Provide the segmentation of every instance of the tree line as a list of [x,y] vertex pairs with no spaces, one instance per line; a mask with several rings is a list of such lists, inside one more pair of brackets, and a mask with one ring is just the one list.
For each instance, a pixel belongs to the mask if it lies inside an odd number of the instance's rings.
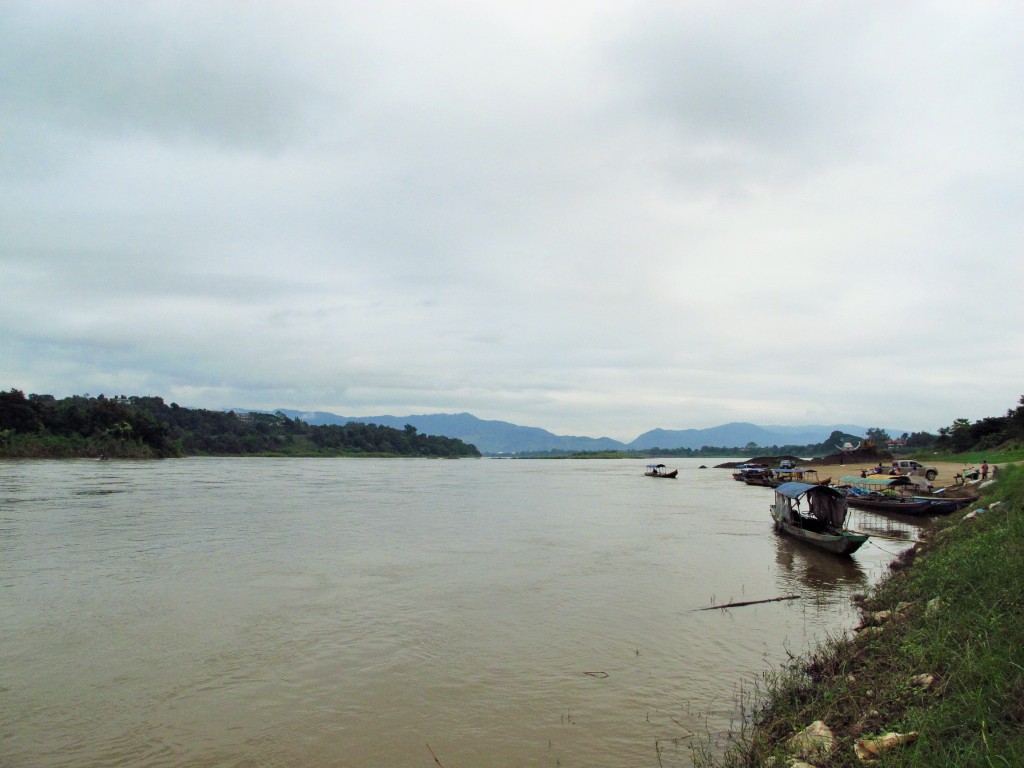
[[[456,438],[419,434],[411,424],[401,430],[373,424],[313,425],[280,413],[241,413],[185,408],[157,397],[77,395],[59,399],[47,394],[26,394],[14,388],[0,394],[0,457],[166,457],[200,455],[377,455],[446,457],[480,456],[477,448]],[[934,450],[949,453],[1024,448],[1024,396],[1005,415],[975,420],[960,418],[933,434],[926,432],[905,433],[894,440],[899,451]],[[845,441],[855,443],[863,438],[836,431],[820,444],[725,447],[655,449],[637,453],[646,456],[742,456],[755,454],[817,456],[835,452]],[[881,428],[873,427],[863,437],[884,448],[892,438]],[[571,452],[549,451],[524,455],[566,455]]]
[[481,456],[475,446],[454,438],[421,434],[410,424],[401,429],[370,424],[312,425],[279,413],[242,413],[185,408],[157,397],[77,395],[59,399],[49,394],[28,394],[13,388],[0,394],[0,458],[64,458],[68,457],[153,458],[212,455],[223,456],[259,455],[330,456],[398,456],[452,458]]
[[[1024,448],[1024,396],[1020,396],[1016,407],[1007,410],[1004,416],[987,417],[973,421],[965,418],[955,419],[951,425],[939,428],[936,436],[925,432],[903,435],[899,443],[909,449],[933,449],[940,452],[953,454],[992,450],[1013,451]],[[867,438],[874,439],[876,443],[883,444],[888,438],[884,431],[876,429],[868,430]]]

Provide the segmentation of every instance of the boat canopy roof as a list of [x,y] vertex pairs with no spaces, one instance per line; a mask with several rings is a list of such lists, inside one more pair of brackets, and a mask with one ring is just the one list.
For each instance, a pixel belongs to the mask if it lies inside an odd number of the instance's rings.
[[843,494],[834,487],[794,481],[784,483],[775,488],[776,493],[791,499],[797,500],[812,490],[816,495],[822,495],[843,498]]
[[903,475],[892,476],[886,475],[875,475],[866,477],[854,476],[848,476],[840,478],[842,483],[852,485],[858,485],[863,487],[879,489],[880,488],[889,488],[914,484],[914,482],[910,477]]
[[782,497],[789,500],[798,502],[806,496],[810,514],[822,521],[840,528],[844,526],[848,511],[847,500],[843,493],[834,487],[800,482],[786,482],[775,488],[776,498]]
[[647,468],[665,468],[666,466],[665,464],[661,463],[658,464],[649,464],[648,463]]

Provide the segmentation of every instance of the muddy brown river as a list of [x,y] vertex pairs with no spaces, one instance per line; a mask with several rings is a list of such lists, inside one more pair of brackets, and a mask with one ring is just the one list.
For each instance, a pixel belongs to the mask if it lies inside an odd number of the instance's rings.
[[[878,536],[845,561],[777,537],[769,521],[770,490],[736,483],[728,470],[698,469],[714,460],[677,460],[678,480],[647,479],[641,460],[370,460],[238,458],[153,461],[0,461],[0,763],[6,768],[213,766],[418,766],[689,767],[695,740],[727,730],[762,671],[856,621],[848,597],[872,584],[924,523],[853,511],[850,526]],[[725,602],[766,600],[787,594],[800,598],[725,610],[698,610]]]

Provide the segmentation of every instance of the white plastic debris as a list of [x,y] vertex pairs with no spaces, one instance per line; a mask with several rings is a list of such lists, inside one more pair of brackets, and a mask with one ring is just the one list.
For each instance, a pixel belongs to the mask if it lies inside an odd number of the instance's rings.
[[930,688],[933,684],[935,679],[933,674],[924,673],[914,676],[911,680],[912,685],[925,689]]
[[884,753],[898,746],[911,743],[918,738],[919,733],[915,731],[904,734],[890,732],[880,737],[866,738],[857,740],[854,745],[855,753],[858,759],[865,760],[875,759]]
[[791,753],[796,757],[812,759],[816,757],[825,757],[833,751],[835,744],[835,736],[821,719],[813,722],[802,731],[789,740],[788,747]]

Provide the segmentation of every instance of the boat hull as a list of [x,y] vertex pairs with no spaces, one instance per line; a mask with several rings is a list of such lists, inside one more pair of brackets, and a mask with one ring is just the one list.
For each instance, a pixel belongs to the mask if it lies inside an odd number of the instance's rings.
[[649,477],[675,479],[678,474],[678,470],[671,470],[671,471],[662,473],[650,472],[646,472],[645,475]]
[[949,514],[964,508],[976,502],[978,497],[972,498],[950,498],[942,499],[940,498],[926,499],[930,504],[927,514]]
[[919,515],[933,513],[937,511],[933,509],[931,500],[890,500],[874,499],[851,496],[848,501],[849,506],[864,510],[882,512],[890,512],[907,515]]

